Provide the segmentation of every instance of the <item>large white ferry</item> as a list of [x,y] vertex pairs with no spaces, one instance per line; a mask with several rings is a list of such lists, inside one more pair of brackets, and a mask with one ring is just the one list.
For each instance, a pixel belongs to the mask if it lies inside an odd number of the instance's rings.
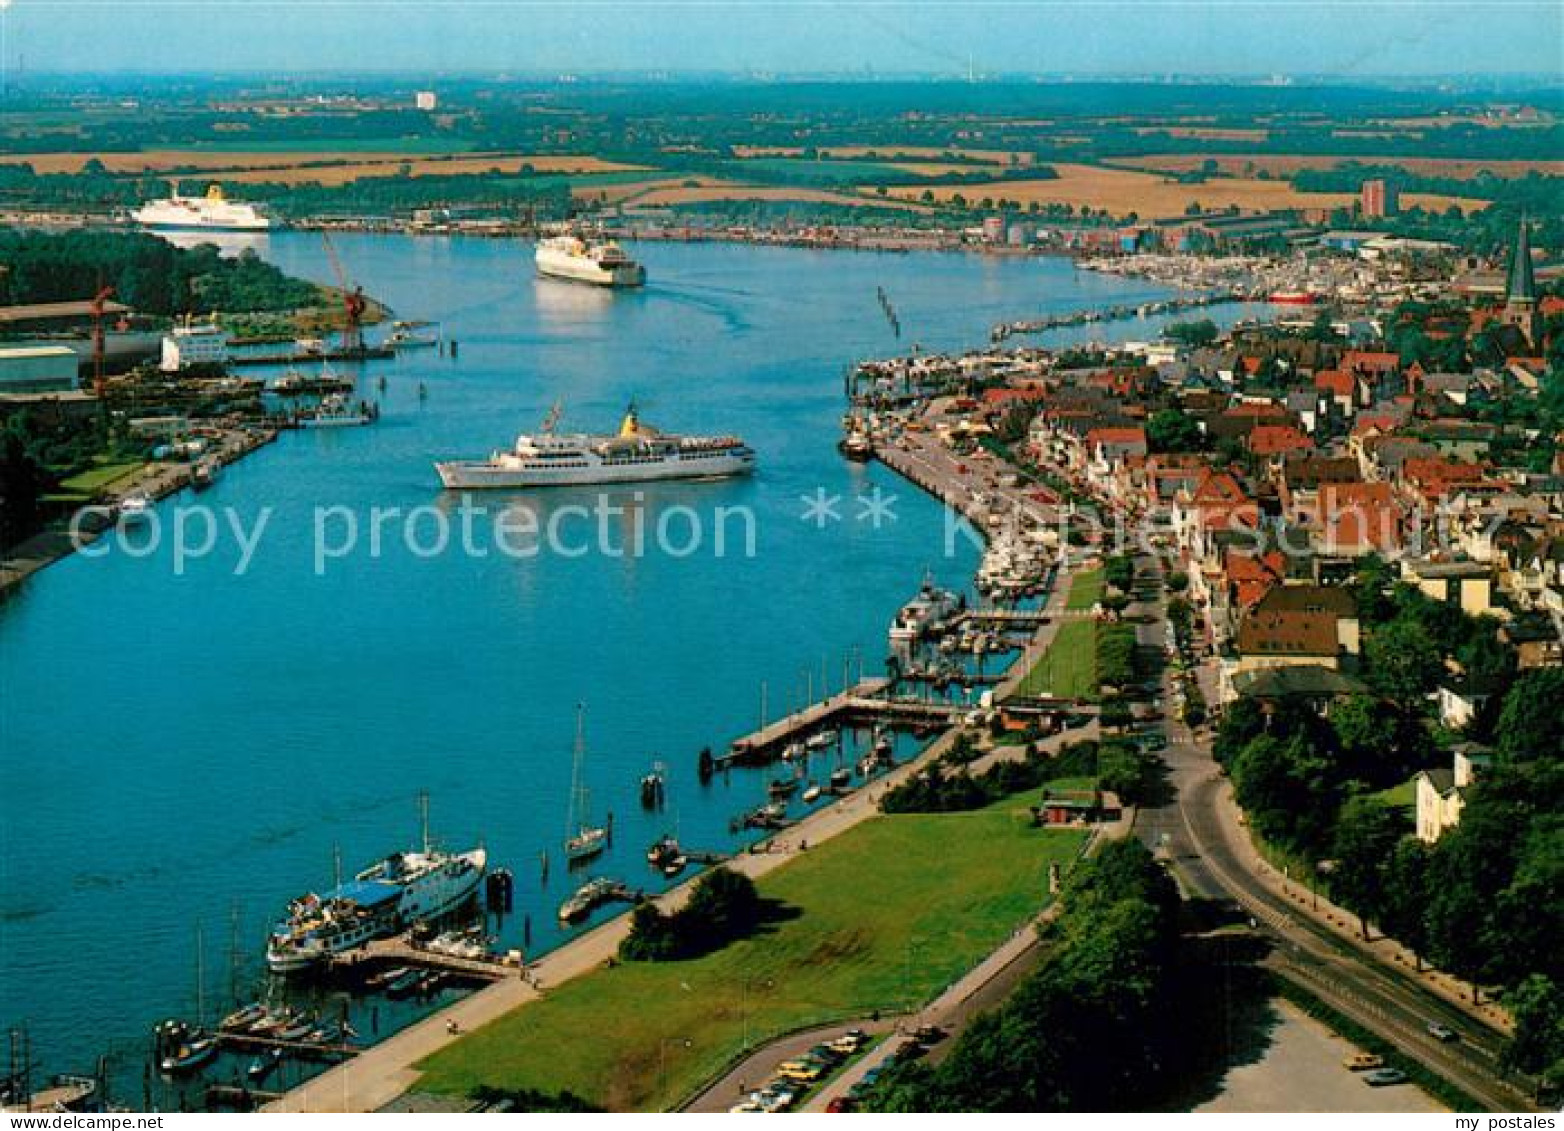
[[274,926],[266,949],[267,966],[276,973],[299,972],[375,939],[387,937],[423,921],[435,920],[459,907],[474,894],[486,871],[487,853],[481,846],[465,853],[446,853],[431,847],[426,833],[422,850],[391,854],[323,895],[310,893],[291,902],[287,915]]
[[666,434],[641,423],[633,405],[627,412],[616,435],[556,434],[560,411],[556,405],[537,434],[521,434],[510,451],[497,451],[486,461],[441,461],[434,464],[444,486],[450,489],[501,489],[602,484],[688,478],[720,478],[748,473],[754,468],[755,452],[736,436],[698,437]]
[[228,201],[219,185],[213,183],[203,197],[183,197],[176,195],[170,198],[148,202],[131,213],[132,220],[145,227],[160,230],[266,231],[271,227],[271,220],[252,205]]
[[538,272],[546,276],[610,287],[633,287],[642,285],[645,280],[645,268],[634,261],[618,244],[611,241],[593,242],[571,234],[539,240],[535,254],[535,261]]

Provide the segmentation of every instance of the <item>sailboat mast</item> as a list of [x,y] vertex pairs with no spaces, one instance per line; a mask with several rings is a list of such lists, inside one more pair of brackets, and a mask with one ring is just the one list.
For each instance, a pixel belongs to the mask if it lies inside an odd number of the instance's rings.
[[202,928],[198,921],[196,928],[196,1022],[198,1029],[204,1021],[204,940]]
[[586,821],[587,817],[585,806],[585,788],[582,775],[585,750],[584,733],[584,704],[578,702],[576,713],[576,732],[573,753],[572,784],[567,825],[567,836],[575,836],[579,830],[578,826]]
[[426,855],[430,852],[429,817],[429,797],[427,791],[421,791],[419,797],[421,820],[421,831],[423,850]]

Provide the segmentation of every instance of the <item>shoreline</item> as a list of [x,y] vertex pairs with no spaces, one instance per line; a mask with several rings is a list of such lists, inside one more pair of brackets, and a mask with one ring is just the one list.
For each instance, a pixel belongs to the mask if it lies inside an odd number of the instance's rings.
[[[0,558],[0,602],[10,598],[29,578],[107,535],[117,526],[113,520],[88,528],[84,523],[74,538],[70,529],[85,512],[110,513],[127,497],[141,493],[157,503],[192,486],[194,462],[175,463],[151,461],[101,501],[81,504],[61,528],[45,529],[6,551]],[[201,458],[214,460],[223,469],[274,442],[279,432],[275,428],[255,425],[220,429],[221,437]]]
[[[596,970],[616,954],[629,929],[631,910],[627,908],[540,956],[516,977],[501,980],[441,1009],[294,1088],[260,1109],[266,1112],[329,1112],[374,1111],[414,1090],[420,1077],[416,1063],[474,1030],[542,997],[544,990]],[[754,880],[786,865],[800,853],[804,844],[819,844],[881,814],[878,804],[884,793],[936,761],[963,731],[956,725],[932,741],[920,754],[832,805],[814,811],[778,835],[761,840],[726,863]],[[965,519],[975,490],[972,472],[941,471],[930,464],[924,476],[882,458],[888,468]],[[1034,630],[1027,646],[1011,659],[994,691],[996,701],[1012,693],[1029,672],[1028,659],[1043,650],[1063,619],[1055,616]],[[1072,576],[1068,561],[1060,560],[1044,607],[1067,600]],[[651,901],[666,912],[681,906],[704,870]],[[1003,489],[1014,506],[1027,509],[1032,503],[1020,487]],[[764,1047],[775,1035],[760,1035],[754,1047]],[[989,536],[979,523],[974,525],[986,542]]]

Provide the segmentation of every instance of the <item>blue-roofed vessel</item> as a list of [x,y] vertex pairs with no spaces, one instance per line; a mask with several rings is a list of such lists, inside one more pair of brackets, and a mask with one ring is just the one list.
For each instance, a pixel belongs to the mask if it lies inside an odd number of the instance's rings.
[[481,846],[465,853],[446,853],[430,846],[426,819],[422,850],[394,853],[358,873],[352,880],[340,882],[326,894],[309,893],[291,902],[286,916],[275,925],[267,943],[267,966],[276,973],[293,973],[310,969],[337,955],[408,929],[420,921],[433,921],[455,910],[474,895],[486,870],[486,851]]

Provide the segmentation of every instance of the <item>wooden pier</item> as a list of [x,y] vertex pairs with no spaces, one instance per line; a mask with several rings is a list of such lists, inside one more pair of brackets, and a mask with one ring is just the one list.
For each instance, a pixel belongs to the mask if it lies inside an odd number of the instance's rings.
[[823,728],[875,721],[906,725],[948,725],[962,708],[958,705],[889,696],[891,681],[884,678],[872,678],[783,717],[733,741],[729,752],[716,760],[719,768],[737,764],[770,760],[785,746]]
[[473,958],[444,954],[415,946],[404,937],[371,941],[363,946],[333,957],[331,964],[334,969],[353,971],[367,964],[410,966],[485,981],[497,981],[519,971],[519,964],[509,956],[494,955],[484,958]]
[[290,1056],[301,1059],[341,1060],[358,1054],[364,1050],[359,1046],[344,1042],[329,1043],[279,1039],[274,1037],[235,1032],[221,1031],[217,1035],[219,1046],[227,1051],[246,1052],[263,1052],[278,1048]]

